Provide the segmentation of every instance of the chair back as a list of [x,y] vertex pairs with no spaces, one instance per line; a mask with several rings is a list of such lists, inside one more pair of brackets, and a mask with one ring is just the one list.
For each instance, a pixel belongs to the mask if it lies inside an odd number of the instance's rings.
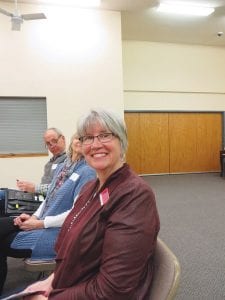
[[155,266],[154,272],[153,279],[150,296],[149,300],[170,300],[174,299],[178,288],[180,277],[180,265],[178,260],[171,250],[168,247],[160,238],[158,238],[156,248],[154,260],[154,268]]
[[49,275],[54,271],[56,263],[55,264],[55,260],[33,260],[29,258],[28,258],[24,260],[25,271],[26,270],[30,272],[37,272],[38,274],[38,275],[37,279],[39,280]]

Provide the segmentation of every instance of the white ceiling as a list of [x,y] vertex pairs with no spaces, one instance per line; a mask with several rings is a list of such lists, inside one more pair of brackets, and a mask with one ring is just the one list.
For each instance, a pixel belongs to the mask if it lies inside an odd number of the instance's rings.
[[[104,9],[117,10],[122,12],[122,38],[125,40],[140,40],[160,42],[196,44],[218,46],[225,46],[225,0],[179,0],[179,2],[201,2],[205,4],[207,3],[217,8],[212,15],[205,17],[187,17],[169,16],[155,11],[155,8],[159,0],[102,0],[101,8]],[[52,4],[71,5],[72,0],[18,0],[18,2],[39,4],[37,3]],[[224,32],[224,35],[218,37],[218,32]],[[4,0],[0,2],[2,7]],[[14,2],[12,0],[7,2]]]
[[[162,14],[156,11],[154,7],[148,9],[129,12],[122,12],[122,31],[123,39],[128,40],[142,40],[162,42],[170,42],[192,44],[196,44],[218,46],[225,46],[225,0],[179,0],[179,2],[183,1],[209,3],[216,7],[215,12],[211,15],[207,17],[188,17]],[[224,32],[224,35],[218,37],[218,32]]]

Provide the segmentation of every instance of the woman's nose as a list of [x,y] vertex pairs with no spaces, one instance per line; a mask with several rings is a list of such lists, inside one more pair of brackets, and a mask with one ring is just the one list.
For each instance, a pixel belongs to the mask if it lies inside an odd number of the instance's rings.
[[99,141],[99,140],[98,136],[94,136],[93,138],[93,142],[92,145],[96,146],[97,145],[98,146],[103,144]]

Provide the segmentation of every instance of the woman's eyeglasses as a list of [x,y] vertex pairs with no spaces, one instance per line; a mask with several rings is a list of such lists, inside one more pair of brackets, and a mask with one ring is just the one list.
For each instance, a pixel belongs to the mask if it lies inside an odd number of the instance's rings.
[[112,140],[113,136],[116,136],[112,133],[102,133],[100,134],[95,136],[91,135],[89,135],[83,136],[79,138],[80,142],[84,145],[89,145],[93,143],[95,138],[97,138],[99,142],[104,143],[106,143]]

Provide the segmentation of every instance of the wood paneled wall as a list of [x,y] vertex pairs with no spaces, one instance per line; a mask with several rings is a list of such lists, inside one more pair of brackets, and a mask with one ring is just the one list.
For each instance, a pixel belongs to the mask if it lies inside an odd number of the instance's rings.
[[222,113],[125,113],[125,120],[127,125],[129,145],[127,155],[127,161],[138,174],[178,173],[194,172],[220,171],[219,157],[219,153],[222,143]]

